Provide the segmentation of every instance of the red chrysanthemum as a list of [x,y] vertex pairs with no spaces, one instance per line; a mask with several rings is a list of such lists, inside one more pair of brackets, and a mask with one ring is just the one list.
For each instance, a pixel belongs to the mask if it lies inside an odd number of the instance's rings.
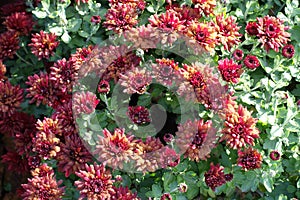
[[223,171],[224,167],[220,166],[219,164],[215,165],[212,163],[210,164],[210,168],[204,175],[205,179],[205,183],[214,191],[216,187],[218,187],[226,183],[225,175]]
[[206,51],[211,52],[213,51],[217,42],[217,32],[215,28],[211,25],[207,23],[205,23],[194,21],[192,21],[188,24],[187,35],[188,36],[197,41],[198,44],[206,50]]
[[25,12],[16,12],[6,17],[5,20],[4,24],[9,31],[14,31],[19,35],[29,35],[32,29],[34,24],[33,19],[31,15]]
[[257,18],[258,24],[258,36],[260,41],[263,45],[267,52],[270,48],[277,52],[279,51],[279,47],[281,47],[286,44],[287,44],[287,42],[291,40],[289,39],[290,35],[291,34],[285,31],[289,29],[289,27],[284,25],[282,20],[272,16],[266,16],[262,18]]
[[3,60],[7,58],[13,58],[13,56],[20,47],[19,46],[19,41],[18,34],[15,32],[7,31],[5,32],[0,34],[0,59]]
[[248,22],[246,26],[246,31],[249,35],[254,36],[258,36],[258,24],[255,22]]
[[117,3],[119,4],[114,4],[107,12],[105,16],[106,20],[103,24],[103,26],[107,28],[108,30],[112,30],[117,33],[121,33],[126,30],[128,30],[135,26],[138,22],[137,20],[138,16],[138,15],[135,10],[135,6],[131,4],[127,4]]
[[282,55],[287,58],[289,59],[293,57],[295,53],[295,51],[294,46],[291,44],[287,45],[285,45],[282,49]]
[[177,4],[173,4],[175,5],[167,6],[166,5],[166,9],[169,10],[176,12],[178,17],[179,17],[180,21],[183,21],[185,27],[188,23],[189,22],[195,20],[199,20],[202,16],[200,12],[202,11],[198,8],[191,8],[191,7],[186,5],[180,6]]
[[129,136],[125,134],[125,130],[116,128],[113,133],[109,132],[106,128],[103,131],[104,138],[99,136],[94,154],[94,155],[99,161],[107,163],[107,165],[113,168],[122,169],[124,164],[129,162],[133,160],[136,160],[132,140],[133,140],[133,136]]
[[253,55],[247,55],[244,60],[244,62],[243,60],[245,66],[250,69],[255,69],[259,67],[260,65],[260,63],[257,57]]
[[21,133],[28,129],[29,130],[35,130],[35,121],[36,121],[33,115],[29,115],[25,113],[21,112],[15,112],[10,116],[5,116],[5,114],[0,114],[0,126],[1,128],[0,133],[7,134],[11,136],[16,136],[16,134]]
[[108,94],[110,91],[110,86],[109,82],[105,80],[101,80],[98,84],[97,91],[101,94]]
[[38,132],[37,133],[33,139],[33,152],[36,152],[41,158],[46,159],[52,158],[55,157],[60,150],[59,144],[60,140],[57,136],[57,135],[61,133],[62,130],[61,127],[58,127],[57,121],[54,121],[50,118],[46,118],[42,121],[38,120],[37,123],[37,128]]
[[161,196],[160,200],[172,200],[172,197],[170,193],[165,193]]
[[218,67],[219,71],[221,74],[223,79],[228,82],[237,83],[239,82],[240,75],[241,75],[243,71],[242,70],[242,66],[236,63],[231,59],[226,58],[226,59],[218,61]]
[[132,107],[134,106],[130,106],[129,105],[127,114],[132,122],[136,124],[141,125],[151,122],[150,115],[148,109],[142,106],[138,106]]
[[17,153],[15,152],[7,152],[7,153],[1,156],[1,162],[7,165],[7,170],[15,172],[19,174],[24,174],[28,172],[29,172],[29,167],[26,159],[25,159]]
[[158,83],[167,86],[172,86],[172,84],[176,81],[178,81],[180,77],[179,78],[178,67],[179,69],[178,64],[174,62],[176,61],[164,58],[163,58],[161,59],[156,59],[156,63],[159,63],[157,64],[152,64],[153,78],[155,78]]
[[239,150],[238,153],[238,166],[241,166],[245,171],[250,170],[256,169],[261,167],[262,160],[262,156],[261,155],[257,150],[250,148],[248,148],[243,151]]
[[95,15],[93,17],[92,15],[90,22],[91,20],[91,24],[92,23],[95,25],[99,24],[101,21],[101,17],[99,15]]
[[193,0],[194,5],[195,3],[195,8],[197,8],[203,13],[207,16],[211,14],[214,14],[214,8],[215,8],[217,4],[216,0]]
[[64,142],[60,142],[60,152],[57,154],[58,166],[59,171],[64,172],[66,177],[69,177],[70,174],[72,174],[77,171],[84,168],[84,165],[92,160],[92,156],[84,146],[82,142],[80,136],[74,134],[69,136],[63,137],[65,138]]
[[254,140],[255,138],[259,138],[259,131],[256,127],[256,125],[257,119],[253,118],[248,110],[240,105],[237,109],[232,106],[226,108],[227,112],[225,118],[224,127],[222,131],[223,135],[221,139],[221,141],[225,140],[227,145],[234,149],[238,149],[246,146],[246,144],[250,145],[254,145]]
[[54,51],[59,44],[59,41],[56,41],[56,35],[53,33],[46,33],[42,30],[41,29],[40,33],[33,34],[31,39],[31,43],[27,46],[31,46],[31,50],[34,55],[38,57],[39,60],[44,59],[42,58],[48,59],[49,57],[54,55]]
[[22,185],[24,191],[21,195],[24,200],[31,200],[35,199],[46,200],[61,200],[64,193],[64,187],[59,187],[59,185],[61,185],[63,181],[62,180],[58,181],[56,179],[54,173],[54,172],[51,168],[51,170],[44,173],[40,173],[33,176],[33,178],[28,179],[28,183]]
[[236,49],[233,53],[233,58],[237,61],[241,61],[243,59],[244,55],[243,51],[240,49]]
[[50,73],[49,77],[53,84],[53,87],[57,88],[64,93],[71,93],[72,91],[73,84],[77,75],[77,71],[76,66],[73,65],[73,62],[67,61],[64,57],[63,59],[56,61],[52,67],[50,67]]
[[69,101],[68,103],[60,105],[60,106],[56,108],[54,113],[52,114],[51,118],[54,120],[58,120],[58,122],[59,126],[63,127],[63,135],[66,136],[74,134],[78,133],[77,132],[77,130],[75,120],[73,116],[72,103],[72,101]]
[[137,94],[142,94],[146,91],[152,80],[152,79],[149,73],[144,69],[142,69],[137,67],[132,70],[124,74],[126,75],[121,74],[120,81],[119,80],[121,86],[125,87],[124,92],[130,94],[139,93]]
[[167,31],[178,31],[180,32],[184,30],[185,28],[184,23],[186,22],[181,20],[180,20],[177,13],[171,10],[167,10],[166,12],[159,15],[159,16],[155,14],[156,15],[152,15],[149,19],[151,26],[160,28],[161,29]]
[[89,165],[85,164],[85,169],[79,170],[79,172],[75,172],[77,176],[81,178],[80,180],[76,181],[75,180],[75,185],[79,191],[80,195],[79,200],[82,200],[86,198],[89,199],[110,199],[111,195],[115,193],[115,192],[112,185],[113,181],[111,180],[112,176],[109,170],[105,169],[104,165],[97,165],[95,162],[93,165]]
[[3,64],[3,62],[0,58],[0,81],[3,81],[7,79],[5,76],[7,70],[5,64]]
[[41,104],[50,106],[54,108],[56,108],[60,105],[64,104],[70,100],[71,96],[70,94],[64,93],[60,90],[56,88],[53,87],[54,83],[50,80],[49,79],[49,75],[46,73],[41,72],[40,75],[36,74],[33,75],[28,77],[28,81],[25,83],[30,87],[26,89],[28,93],[26,97],[31,99],[28,103],[32,103],[36,102],[37,107]]
[[19,85],[15,86],[11,85],[12,84],[8,81],[2,82],[4,81],[0,81],[0,113],[3,113],[9,116],[11,116],[20,106],[23,100],[23,89],[21,89]]
[[271,151],[270,156],[271,159],[275,161],[280,159],[281,156],[279,152],[275,150],[273,151]]
[[87,91],[86,92],[82,91],[81,92],[77,92],[73,95],[72,106],[73,110],[75,113],[75,115],[84,114],[89,114],[93,113],[100,100],[98,100],[96,95],[94,93]]
[[10,2],[2,6],[1,7],[0,9],[2,16],[7,16],[13,14],[11,13],[21,12],[25,12],[26,10],[26,5],[24,1],[22,0],[17,0],[13,2]]
[[238,32],[240,28],[237,24],[235,19],[231,16],[230,16],[226,18],[225,19],[223,14],[216,16],[216,24],[217,24],[216,28],[218,33],[217,38],[218,42],[222,44],[226,50],[230,50],[232,46],[236,45],[240,42],[239,38],[243,35]]
[[36,131],[31,129],[26,129],[25,131],[16,133],[14,139],[16,151],[19,155],[23,155],[24,153],[27,157],[28,156],[31,154],[33,146],[32,140],[34,137],[36,133]]
[[137,197],[137,193],[134,193],[127,188],[129,187],[122,187],[122,186],[118,188],[113,186],[113,188],[115,192],[115,193],[111,195],[110,199],[113,200],[139,200],[141,199]]

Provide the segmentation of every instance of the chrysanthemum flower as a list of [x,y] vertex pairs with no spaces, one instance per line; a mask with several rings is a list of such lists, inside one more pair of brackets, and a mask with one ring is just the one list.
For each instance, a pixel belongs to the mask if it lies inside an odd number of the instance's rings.
[[34,169],[38,168],[41,164],[41,158],[37,155],[35,155],[31,156],[33,155],[27,157],[29,167],[31,168],[29,169]]
[[13,56],[20,47],[19,46],[19,40],[18,36],[16,32],[7,31],[5,32],[0,34],[0,59],[3,60],[7,58],[13,58]]
[[263,45],[267,52],[270,48],[277,52],[279,51],[279,47],[281,47],[286,44],[287,44],[287,42],[291,40],[289,39],[290,35],[291,34],[285,31],[289,29],[289,27],[284,25],[282,20],[272,16],[266,16],[262,18],[257,18],[258,24],[258,36],[260,41]]
[[180,20],[177,13],[171,10],[167,10],[166,12],[159,15],[159,16],[155,14],[156,15],[152,15],[149,19],[151,26],[160,28],[161,29],[167,31],[178,31],[180,32],[184,30],[185,28],[184,23],[186,22],[181,20]]
[[244,62],[243,60],[245,66],[250,69],[255,69],[259,67],[260,65],[260,63],[257,57],[253,55],[247,55],[244,60]]
[[178,187],[178,191],[182,193],[183,193],[187,192],[188,188],[188,186],[184,183],[180,183]]
[[110,86],[109,82],[105,80],[101,80],[98,84],[97,91],[101,94],[108,94],[110,91]]
[[238,153],[238,166],[241,166],[245,171],[250,170],[256,169],[261,167],[262,160],[262,156],[261,155],[257,150],[250,148],[248,148],[243,151],[239,150]]
[[75,53],[71,55],[68,61],[69,63],[70,61],[73,65],[74,70],[77,71],[80,69],[81,65],[85,62],[88,57],[92,52],[94,48],[94,46],[90,45],[87,47],[81,48],[77,48]]
[[48,175],[52,176],[50,175],[55,173],[54,172],[53,168],[47,165],[47,163],[44,163],[42,164],[36,168],[32,170],[31,171],[31,175],[34,177],[39,177],[50,176]]
[[37,133],[33,139],[33,152],[36,152],[41,158],[46,159],[52,158],[55,157],[60,150],[59,144],[60,140],[57,136],[62,132],[62,131],[61,127],[58,127],[58,125],[57,121],[54,121],[50,118],[46,118],[42,121],[38,120],[37,123],[37,128],[38,132]]
[[75,115],[84,114],[89,114],[93,113],[100,100],[98,100],[96,95],[94,93],[87,91],[86,92],[82,91],[80,92],[75,92],[73,96],[72,107],[75,114]]
[[114,4],[107,12],[105,16],[106,18],[105,22],[103,22],[103,26],[107,28],[108,30],[112,30],[117,33],[121,33],[126,30],[128,30],[135,26],[138,22],[137,20],[138,16],[136,12],[135,11],[135,7],[131,4],[127,4],[117,3],[119,4]]
[[65,141],[60,143],[60,151],[57,155],[58,165],[58,169],[62,172],[64,172],[66,177],[70,176],[69,175],[74,173],[74,172],[84,168],[84,164],[89,162],[92,160],[92,156],[84,146],[82,142],[80,137],[77,136],[79,135],[72,134],[74,135],[67,136],[65,137]]
[[123,49],[122,48],[118,49],[115,49],[116,51],[114,55],[116,55],[116,59],[109,63],[108,64],[108,65],[105,72],[103,74],[102,80],[110,80],[112,79],[116,82],[114,83],[118,82],[119,78],[120,78],[121,74],[125,74],[126,72],[131,70],[139,65],[139,63],[141,60],[142,59],[135,54],[136,53],[130,52],[125,54],[121,51],[125,51],[127,49]]
[[24,200],[40,199],[43,200],[61,200],[64,193],[64,187],[60,187],[58,186],[62,184],[62,180],[58,181],[57,181],[55,177],[52,169],[51,172],[44,174],[46,175],[35,176],[32,178],[28,179],[28,183],[24,184],[22,184],[24,191],[21,195]]
[[95,16],[92,16],[90,21],[92,21],[90,22],[96,25],[100,23],[101,21],[101,17],[98,15],[94,15]]
[[25,12],[16,12],[10,15],[11,16],[6,17],[4,23],[3,23],[9,31],[14,31],[19,35],[29,35],[33,27],[34,23],[31,15]]
[[0,133],[5,134],[7,134],[13,137],[14,135],[15,137],[17,133],[22,133],[26,130],[28,129],[31,130],[35,130],[35,123],[36,121],[33,115],[29,115],[25,113],[21,112],[15,112],[10,116],[5,116],[2,112],[2,116],[0,113],[0,126],[1,128]]
[[211,14],[214,14],[214,9],[216,6],[216,0],[193,0],[194,5],[195,3],[195,8],[201,9],[199,10],[207,16]]
[[130,94],[139,93],[137,94],[142,94],[147,90],[148,84],[149,86],[152,80],[151,75],[145,70],[147,69],[142,69],[137,67],[132,70],[125,73],[124,76],[122,73],[119,81],[121,86],[125,87],[124,92]]
[[15,152],[10,151],[5,154],[1,156],[1,162],[7,165],[7,169],[10,171],[15,172],[19,174],[24,174],[28,172],[29,172],[29,167],[26,159],[25,159],[17,153]]
[[25,131],[16,133],[14,139],[14,140],[16,151],[19,155],[23,155],[24,153],[27,157],[28,156],[31,154],[33,146],[32,139],[34,138],[36,131],[34,130],[29,129],[25,129]]
[[215,165],[212,163],[210,164],[210,168],[204,175],[205,179],[205,183],[214,191],[216,187],[218,187],[226,183],[225,176],[225,175],[223,171],[224,167],[220,166],[219,164]]
[[45,73],[41,72],[40,75],[36,74],[33,75],[28,77],[28,81],[25,83],[30,86],[26,90],[28,93],[26,97],[32,99],[28,102],[31,103],[36,102],[37,107],[38,106],[42,103],[44,105],[51,105],[52,103],[53,94],[51,89],[49,77],[47,73]]
[[246,31],[249,35],[254,36],[258,36],[258,24],[255,22],[248,22],[246,26]]
[[242,66],[236,63],[231,59],[226,58],[226,59],[218,61],[218,67],[220,74],[221,72],[222,77],[225,81],[234,83],[238,83],[240,76],[241,75],[243,71],[242,70]]
[[20,106],[23,100],[23,89],[21,89],[19,85],[15,86],[11,85],[12,84],[8,81],[2,82],[4,81],[0,81],[0,112],[4,113],[9,116],[11,116]]
[[150,114],[149,113],[148,109],[142,106],[138,106],[132,107],[134,106],[130,106],[129,105],[127,114],[132,122],[136,124],[141,125],[151,122]]
[[[209,156],[209,154],[214,146],[215,146],[216,138],[216,131],[212,126],[212,122],[210,121],[204,122],[201,118],[201,120],[188,121],[184,124],[183,124],[178,127],[177,138],[176,142],[180,149],[186,152],[183,154],[190,159],[188,160],[192,160],[198,162],[201,160],[206,160]],[[189,134],[187,136],[186,134],[188,130]],[[191,138],[186,138],[189,137]]]
[[0,7],[0,9],[2,16],[8,16],[12,14],[12,13],[21,12],[25,12],[27,7],[26,6],[25,2],[22,0],[17,0],[13,2],[10,2]]
[[180,6],[177,4],[173,4],[175,5],[167,6],[166,8],[167,10],[171,10],[177,13],[177,15],[181,21],[184,21],[184,26],[185,26],[191,21],[196,20],[196,21],[202,17],[201,12],[200,14],[201,10],[198,8],[191,8],[190,6],[182,5],[184,6]]
[[233,58],[237,61],[241,61],[243,59],[244,55],[243,51],[240,49],[236,49],[233,53]]
[[73,116],[72,103],[72,101],[70,101],[65,104],[63,104],[56,108],[54,113],[52,114],[51,118],[54,120],[58,120],[58,122],[59,126],[63,127],[64,132],[63,135],[66,136],[74,134],[78,133],[77,132],[76,124]]
[[179,79],[178,68],[178,63],[175,63],[175,61],[169,59],[164,58],[160,59],[156,59],[156,62],[159,64],[153,64],[152,67],[153,74],[153,78],[155,78],[157,82],[163,85],[170,86],[174,83],[173,82]]
[[235,108],[231,106],[226,108],[227,111],[224,124],[224,127],[222,131],[223,135],[221,139],[221,142],[225,140],[227,145],[234,149],[238,149],[246,146],[246,144],[250,145],[254,145],[254,139],[259,137],[259,131],[256,127],[256,125],[257,119],[253,118],[248,110],[240,105],[239,105],[238,109],[235,109]]
[[113,188],[115,192],[115,193],[111,195],[110,199],[113,200],[139,200],[141,199],[137,197],[137,193],[134,193],[127,188],[129,187],[122,187],[122,186],[118,188],[113,186]]
[[238,32],[240,28],[241,27],[237,26],[236,19],[231,16],[230,16],[226,18],[225,19],[223,14],[216,16],[216,28],[218,33],[217,38],[218,42],[222,44],[226,50],[230,50],[232,46],[236,45],[240,42],[239,38],[243,35]]
[[172,200],[172,197],[170,193],[165,193],[161,196],[160,200]]
[[270,156],[271,159],[275,161],[280,159],[281,156],[279,152],[275,150],[273,151],[271,151]]
[[217,42],[217,32],[215,28],[211,25],[207,23],[203,23],[195,21],[191,21],[188,25],[187,33],[185,34],[191,38],[197,41],[198,44],[206,50],[206,51],[211,52],[213,51]]
[[116,128],[113,133],[111,133],[106,129],[103,130],[103,133],[104,137],[99,136],[94,153],[94,155],[99,161],[107,163],[107,165],[113,168],[116,168],[123,169],[123,165],[133,160],[136,160],[132,140],[133,140],[133,136],[129,136],[125,134],[125,130]]
[[111,195],[115,193],[115,192],[112,185],[113,181],[111,180],[112,176],[109,170],[105,169],[104,165],[98,165],[95,163],[92,165],[85,164],[85,169],[79,170],[79,172],[75,172],[77,176],[78,176],[82,179],[75,181],[75,185],[79,191],[80,195],[79,200],[82,200],[86,198],[89,199],[110,199]]
[[287,45],[285,45],[282,49],[282,55],[287,58],[289,59],[293,57],[295,53],[295,51],[294,46],[291,44]]
[[63,59],[56,61],[52,67],[50,67],[50,73],[49,77],[52,82],[54,87],[57,88],[64,93],[67,92],[67,93],[71,93],[72,91],[73,84],[78,73],[77,72],[76,66],[73,65],[73,63],[68,61],[64,58]]
[[56,41],[56,35],[53,33],[46,33],[42,30],[41,29],[40,33],[33,34],[31,39],[31,43],[27,46],[31,46],[31,50],[34,55],[38,57],[39,60],[44,59],[42,58],[48,59],[49,57],[54,55],[54,51],[59,44],[59,41]]

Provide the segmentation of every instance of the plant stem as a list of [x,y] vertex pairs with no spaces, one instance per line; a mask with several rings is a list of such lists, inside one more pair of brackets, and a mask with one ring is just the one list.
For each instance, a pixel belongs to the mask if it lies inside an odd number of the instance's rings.
[[16,52],[17,57],[21,60],[28,65],[33,66],[33,64],[27,61],[23,58]]

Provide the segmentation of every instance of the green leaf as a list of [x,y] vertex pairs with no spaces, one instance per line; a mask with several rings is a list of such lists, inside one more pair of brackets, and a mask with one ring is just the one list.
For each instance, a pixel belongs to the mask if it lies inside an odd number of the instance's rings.
[[162,178],[163,182],[164,190],[168,192],[170,191],[170,184],[176,180],[176,179],[172,172],[168,172],[164,173],[164,174]]
[[47,17],[47,13],[45,11],[39,10],[35,10],[31,12],[37,17],[37,18],[42,19]]
[[73,18],[69,20],[68,21],[68,25],[67,30],[71,32],[76,32],[80,29],[82,21],[82,19],[78,18]]
[[152,193],[154,197],[161,197],[162,193],[162,189],[160,185],[155,184],[153,185],[152,186]]
[[42,5],[45,10],[49,10],[50,6],[50,0],[42,0],[41,3]]
[[284,133],[283,129],[284,128],[276,124],[274,125],[273,125],[270,131],[270,135],[271,135],[270,139],[273,140],[278,137],[282,137]]
[[78,32],[78,33],[81,37],[88,38],[90,34],[82,30],[81,30],[79,31]]
[[71,38],[67,31],[65,31],[63,35],[61,37],[62,41],[67,44],[71,41]]

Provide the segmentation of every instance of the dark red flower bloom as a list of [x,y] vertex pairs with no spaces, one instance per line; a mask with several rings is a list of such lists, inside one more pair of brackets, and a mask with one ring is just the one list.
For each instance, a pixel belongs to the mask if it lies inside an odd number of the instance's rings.
[[6,69],[5,63],[4,65],[3,62],[0,58],[0,81],[3,81],[7,79],[5,76],[7,70]]
[[31,129],[26,129],[25,131],[16,133],[14,138],[15,140],[15,147],[18,154],[19,152],[19,155],[23,155],[24,153],[27,157],[28,156],[31,154],[33,146],[32,140],[34,137],[36,133],[36,131]]
[[275,160],[279,160],[281,156],[279,152],[274,150],[274,152],[273,150],[270,154],[270,157],[271,159],[277,161]]
[[26,6],[24,1],[22,0],[16,0],[18,1],[10,2],[2,6],[1,7],[0,9],[2,16],[7,16],[13,14],[11,13],[21,12],[25,12],[26,10]]
[[159,64],[154,64],[152,65],[153,75],[157,82],[163,85],[171,86],[174,82],[175,81],[179,79],[178,66],[178,62],[177,64],[174,60],[163,58],[161,59],[156,59],[156,63],[158,63]]
[[260,66],[260,63],[257,57],[253,55],[247,55],[243,62],[244,62],[245,66],[250,69],[255,69]]
[[294,46],[291,44],[287,45],[285,45],[282,49],[282,55],[287,58],[289,59],[293,57],[295,53],[295,51]]
[[172,200],[172,197],[170,193],[165,193],[161,196],[160,200]]
[[242,66],[237,64],[233,60],[226,58],[226,59],[218,61],[218,68],[222,76],[225,81],[234,83],[238,83],[240,76],[242,73],[243,72],[241,68],[242,68]]
[[257,36],[258,34],[258,24],[255,22],[248,22],[246,26],[246,31],[249,35],[253,36]]
[[230,174],[225,174],[225,179],[228,183],[229,182],[233,179],[233,174],[229,173]]
[[109,170],[105,169],[104,164],[98,165],[95,163],[92,165],[85,164],[85,169],[79,170],[79,172],[75,172],[77,176],[78,176],[82,179],[75,181],[75,185],[79,191],[80,195],[79,200],[82,200],[86,198],[89,199],[110,199],[110,198],[115,192],[112,185],[113,184],[113,180],[111,180],[112,176]]
[[19,41],[18,34],[15,32],[7,31],[5,32],[0,34],[0,59],[3,60],[7,58],[13,58],[13,56],[20,47],[19,46]]
[[172,134],[168,133],[166,133],[163,138],[166,143],[171,143],[173,141],[174,137]]
[[56,41],[56,35],[53,33],[46,33],[42,30],[41,29],[40,33],[33,34],[31,39],[31,43],[27,46],[31,46],[31,50],[34,55],[38,57],[39,60],[44,59],[42,58],[48,59],[49,57],[54,55],[54,51],[59,44],[59,41]]
[[223,171],[224,167],[220,166],[219,164],[215,165],[212,163],[210,164],[210,168],[204,175],[205,179],[205,183],[214,191],[216,187],[218,187],[226,183],[225,176],[225,175]]
[[150,115],[148,109],[142,106],[138,106],[132,107],[134,106],[130,106],[129,105],[127,114],[132,122],[139,125],[145,124],[151,122]]
[[101,94],[108,94],[110,90],[110,86],[109,82],[105,80],[101,80],[98,85],[98,92]]
[[4,81],[0,81],[0,113],[4,113],[9,116],[11,116],[20,106],[23,100],[23,94],[24,90],[20,88],[20,86],[19,85],[15,86],[11,85],[12,84],[8,81],[2,82]]
[[29,172],[29,167],[26,159],[23,159],[18,153],[14,152],[7,152],[7,153],[1,156],[1,162],[6,164],[9,171],[11,171],[15,172],[19,174]]
[[238,166],[241,166],[245,171],[250,170],[256,169],[261,167],[262,160],[262,156],[261,155],[257,150],[250,148],[246,149],[244,151],[238,150]]
[[241,61],[243,59],[244,55],[243,51],[241,49],[237,49],[233,52],[233,56],[236,61]]
[[95,15],[93,16],[92,16],[90,21],[94,24],[96,25],[100,23],[101,21],[101,17],[99,15]]
[[214,10],[217,4],[216,0],[193,0],[194,5],[195,3],[195,8],[199,9],[199,10],[207,16],[211,14],[214,14]]
[[7,28],[10,31],[14,31],[19,35],[29,35],[33,27],[34,23],[31,15],[25,12],[16,12],[5,18],[5,22],[3,23]]
[[41,164],[41,158],[37,155],[33,155],[35,156],[31,156],[27,157],[29,167],[31,168],[29,169],[34,169],[38,168]]
[[270,48],[277,52],[279,51],[279,47],[281,47],[286,44],[287,44],[287,42],[291,40],[289,39],[290,35],[291,34],[285,31],[289,29],[289,27],[284,25],[283,21],[275,17],[271,16],[266,16],[262,18],[257,18],[258,22],[258,36],[260,41],[263,45],[267,52]]
[[178,187],[179,192],[183,193],[187,192],[188,188],[188,186],[184,183],[180,183]]
[[166,31],[182,31],[186,28],[184,25],[185,21],[180,20],[177,13],[172,10],[167,10],[166,12],[159,15],[159,16],[155,14],[156,15],[152,15],[149,19],[151,26],[160,28]]
[[88,92],[81,91],[83,92],[77,92],[73,95],[72,108],[76,115],[83,114],[89,114],[93,113],[100,100],[98,100],[95,94],[91,92],[87,91]]

